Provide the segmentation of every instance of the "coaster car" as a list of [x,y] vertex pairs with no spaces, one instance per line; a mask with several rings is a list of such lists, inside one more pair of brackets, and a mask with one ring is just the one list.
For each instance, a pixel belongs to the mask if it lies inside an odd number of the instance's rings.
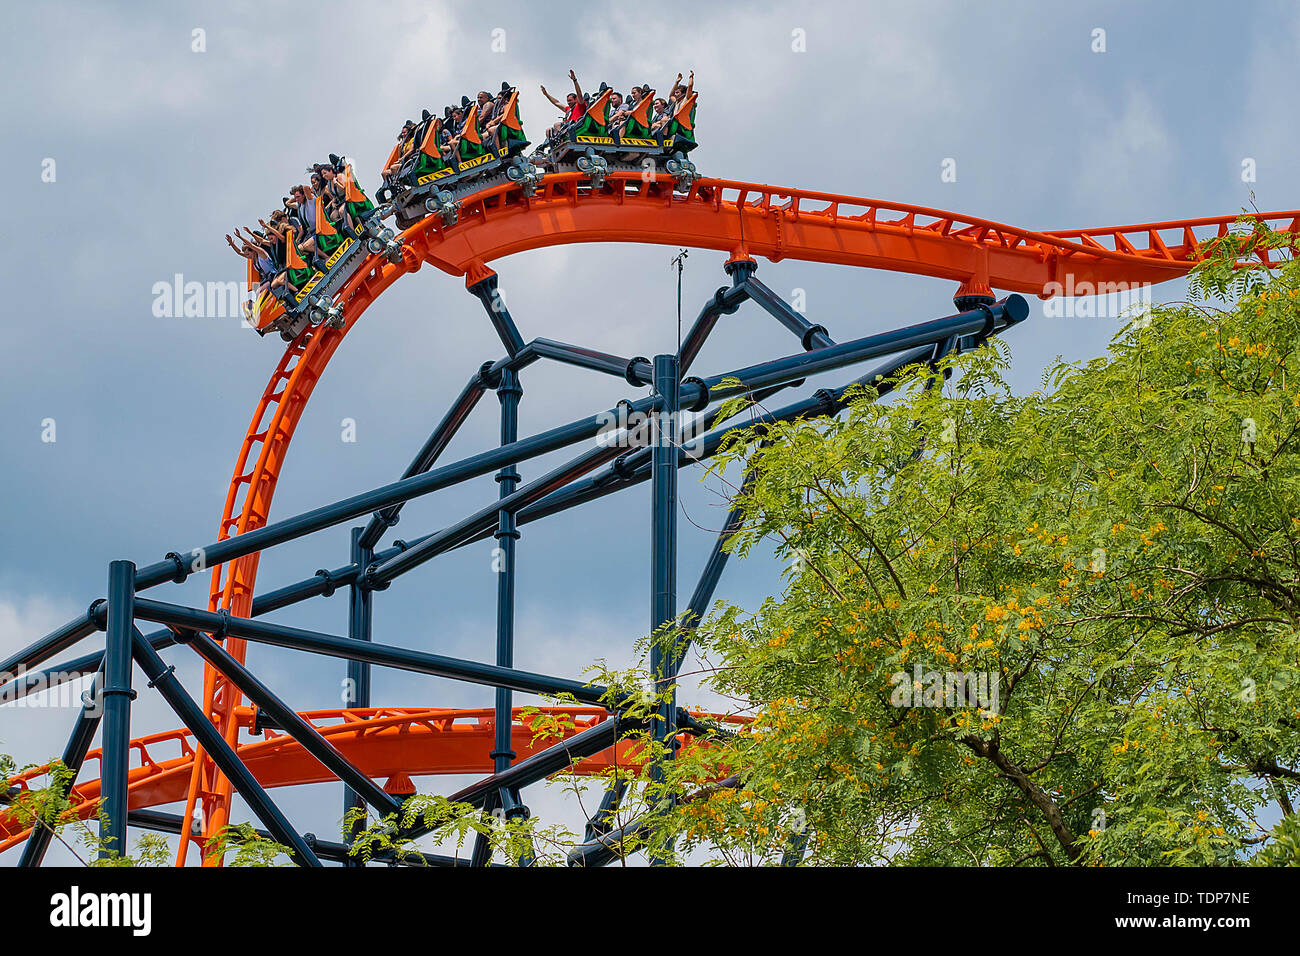
[[[344,173],[346,199],[357,218],[351,230],[333,225],[325,217],[318,196],[315,220],[323,225],[316,232],[319,254],[309,265],[294,253],[288,265],[290,273],[301,272],[305,277],[296,290],[284,289],[278,296],[268,292],[262,293],[249,309],[247,317],[261,335],[278,330],[285,341],[293,341],[306,327],[324,324],[339,330],[345,324],[341,306],[333,304],[333,298],[370,255],[383,255],[392,263],[401,261],[401,243],[382,221],[394,212],[390,203],[375,207],[356,185],[350,165]],[[255,288],[258,279],[250,263],[249,284]]]
[[657,132],[653,130],[651,114],[655,91],[648,90],[628,116],[611,126],[609,114],[610,90],[605,90],[590,104],[582,119],[563,130],[540,150],[534,161],[555,168],[571,164],[590,177],[594,187],[601,188],[611,168],[643,169],[648,158],[656,167],[660,164],[686,188],[696,176],[695,166],[686,159],[686,154],[695,148],[694,123],[697,96],[693,93],[678,107],[669,123]]
[[[399,171],[389,179],[376,195],[382,199],[391,196],[399,227],[404,229],[430,214],[438,215],[446,226],[456,223],[461,197],[483,187],[485,179],[504,173],[509,180],[534,185],[542,177],[521,154],[530,144],[523,130],[516,90],[512,92],[503,109],[504,118],[493,135],[483,130],[478,103],[469,108],[453,152],[443,145],[443,124],[440,118],[427,114],[414,131]],[[387,166],[398,160],[402,147],[399,143]]]

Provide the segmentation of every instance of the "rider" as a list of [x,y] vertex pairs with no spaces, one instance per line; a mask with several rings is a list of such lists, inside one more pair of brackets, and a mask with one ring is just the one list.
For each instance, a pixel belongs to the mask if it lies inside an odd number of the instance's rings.
[[398,173],[405,159],[413,145],[416,125],[413,120],[407,119],[399,131],[396,144],[383,171],[383,177],[390,177]]
[[373,203],[358,185],[352,165],[331,155],[331,160],[335,162],[336,167],[341,167],[341,173],[334,181],[341,184],[345,216],[345,220],[350,230],[355,231],[356,226],[369,212],[375,208]]
[[[657,132],[667,125],[675,115],[680,106],[689,99],[693,92],[694,74],[691,70],[687,86],[681,84],[682,74],[678,73],[673,85],[669,100],[665,104],[663,114],[657,112],[653,129]],[[659,107],[659,101],[655,100],[656,111]]]
[[672,118],[672,112],[669,108],[668,101],[660,97],[653,100],[653,115],[652,130],[657,133],[661,131],[668,123]]
[[505,112],[509,102],[510,97],[514,90],[507,81],[503,81],[494,103],[490,121],[484,127],[485,138],[490,137],[496,137],[500,142],[505,143],[506,134],[498,131],[507,117]]
[[240,245],[236,245],[230,234],[226,234],[225,238],[228,244],[237,254],[251,262],[259,278],[259,282],[256,292],[260,294],[269,290],[271,278],[275,275],[275,264],[264,247],[254,239],[241,236],[237,227],[234,232],[239,239]]
[[624,106],[624,99],[621,93],[615,91],[611,91],[608,105],[609,115],[607,126],[612,127],[620,120],[626,118],[628,110]]
[[477,115],[480,128],[484,127],[490,123],[494,116],[496,111],[496,106],[494,97],[486,91],[479,91],[476,95],[476,101],[478,108]]
[[[626,120],[637,106],[643,94],[643,89],[639,86],[633,86],[626,100],[617,93],[611,94],[611,112],[609,124],[612,127]],[[618,100],[616,104],[615,100],[616,96]]]
[[562,104],[547,92],[545,85],[541,86],[541,92],[556,108],[561,110],[563,114],[562,118],[549,129],[548,136],[555,137],[560,131],[568,126],[581,120],[586,113],[586,104],[583,92],[572,68],[568,75],[574,86],[574,93],[566,95],[566,105]]
[[289,220],[298,235],[304,237],[298,246],[309,259],[320,253],[317,241],[317,220],[315,198],[306,186],[299,184],[290,189],[290,196],[285,199],[285,207],[289,212]]

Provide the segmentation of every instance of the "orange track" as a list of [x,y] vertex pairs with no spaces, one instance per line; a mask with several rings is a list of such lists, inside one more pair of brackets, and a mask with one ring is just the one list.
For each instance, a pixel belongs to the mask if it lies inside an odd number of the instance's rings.
[[[489,756],[494,740],[494,711],[490,708],[471,710],[403,708],[376,708],[306,712],[302,715],[354,765],[376,780],[400,774],[490,774],[494,766]],[[197,753],[193,736],[183,729],[153,734],[133,741],[127,805],[134,810],[169,804],[186,798]],[[266,732],[265,736],[246,741],[237,748],[237,753],[264,787],[281,787],[333,781],[338,779],[286,733]],[[635,746],[627,741],[573,765],[577,774],[599,774],[617,763],[629,767],[628,747]],[[608,718],[604,709],[546,707],[538,711],[572,718],[573,727],[561,735],[563,740]],[[534,743],[531,725],[517,714],[512,730],[512,746],[521,759],[541,751],[561,738],[549,737]],[[100,782],[97,778],[76,786],[71,796],[76,815],[85,820],[98,809]],[[30,831],[0,816],[0,853],[22,842]],[[255,710],[240,705],[233,710],[235,728],[251,731]],[[24,788],[47,771],[41,767],[11,781]],[[89,752],[87,760],[101,760],[100,750]]]
[[[552,245],[591,242],[635,242],[717,249],[737,258],[795,259],[905,272],[955,280],[965,292],[1013,291],[1049,297],[1052,283],[1153,283],[1183,276],[1199,261],[1199,244],[1227,232],[1235,216],[1092,229],[1037,232],[925,207],[708,178],[697,180],[686,194],[674,193],[667,176],[612,172],[604,189],[592,190],[580,173],[550,174],[532,197],[510,182],[465,197],[457,224],[447,228],[430,216],[403,232],[404,257],[397,265],[371,256],[337,296],[347,319],[342,331],[319,327],[288,346],[260,400],[239,453],[219,529],[221,539],[265,525],[275,486],[297,423],[336,348],[370,305],[399,277],[428,263],[471,284],[493,273],[486,263],[515,253]],[[489,769],[490,730],[458,737],[428,732],[428,720],[391,716],[440,713],[482,715],[491,712],[381,711],[336,712],[340,747],[367,773],[443,773]],[[182,740],[182,755],[165,764],[148,761],[144,742],[136,742],[143,763],[133,771],[131,807],[187,797],[186,818],[202,800],[206,825],[200,841],[227,822],[232,788],[202,751],[187,751],[189,736],[179,731],[146,740]],[[260,778],[273,786],[329,779],[323,769],[284,738],[239,746]],[[237,617],[250,615],[259,555],[254,554],[213,569],[210,609],[226,608]],[[233,745],[248,717],[238,692],[209,666],[203,696],[209,713]],[[365,732],[371,721],[397,721],[422,746],[395,764],[380,743],[392,722],[372,738]],[[1300,234],[1300,210],[1261,215],[1275,228]],[[245,659],[245,642],[231,639],[225,646],[238,660]],[[183,833],[177,861],[184,864],[192,837]],[[89,797],[99,788],[94,780],[76,789]],[[262,327],[277,313],[263,312]],[[466,751],[471,736],[478,751]]]

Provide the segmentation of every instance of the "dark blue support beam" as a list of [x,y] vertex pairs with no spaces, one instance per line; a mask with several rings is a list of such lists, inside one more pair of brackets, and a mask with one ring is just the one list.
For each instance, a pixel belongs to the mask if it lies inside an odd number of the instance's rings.
[[[571,849],[567,855],[567,865],[578,867],[599,867],[627,854],[630,848],[636,848],[636,842],[654,821],[655,813],[652,809],[621,827],[607,829],[589,838],[582,844]],[[703,788],[699,791],[684,798],[686,803],[705,798],[720,789],[736,789],[739,785],[739,777],[733,776]]]
[[[497,800],[504,819],[508,822],[520,822],[528,820],[531,815],[527,806],[523,803],[518,790],[511,788],[504,788],[499,790]],[[535,865],[536,860],[534,847],[530,838],[520,851],[514,862],[521,867],[529,867]]]
[[[652,577],[651,633],[658,632],[676,618],[676,548],[677,486],[679,453],[677,439],[679,377],[677,356],[659,354],[654,361],[654,390],[660,401],[653,438],[651,471],[652,493],[652,526],[651,549]],[[663,694],[669,690],[671,652],[657,640],[651,643],[650,666],[657,693]],[[667,736],[670,726],[669,715],[675,712],[675,703],[666,700],[654,725],[655,738],[662,740]]]
[[749,294],[749,298],[778,320],[784,326],[797,336],[806,351],[825,348],[835,344],[824,327],[810,322],[781,297],[751,274],[744,282],[744,287]]
[[524,347],[524,342],[508,310],[503,296],[499,294],[497,274],[493,273],[478,282],[468,287],[469,291],[480,299],[498,335],[509,354],[513,356]]
[[[340,588],[352,586],[363,568],[354,563],[334,570],[320,570],[311,577],[254,597],[251,612],[251,617],[259,617],[318,596],[330,597]],[[27,673],[6,685],[0,686],[0,699],[16,699],[97,672],[103,664],[104,652],[99,650],[44,670]],[[146,635],[146,639],[155,650],[160,651],[175,645],[177,640],[173,630],[165,628]],[[103,608],[100,602],[92,613],[88,614],[92,631],[103,627]],[[402,552],[404,547],[395,546],[373,554],[371,561],[383,561]]]
[[[519,536],[514,511],[502,507],[498,512],[498,525],[495,535],[497,544],[493,567],[497,574],[497,618],[496,663],[502,668],[514,668],[515,583],[516,546]],[[495,736],[492,757],[496,773],[507,769],[514,758],[511,736],[512,720],[512,692],[505,688],[497,688],[495,699]],[[514,372],[506,372],[497,391],[501,407],[501,444],[506,445],[518,440],[518,408],[523,391]],[[509,465],[498,472],[499,498],[503,501],[508,500],[517,488],[521,476],[515,466]]]
[[643,358],[628,359],[591,349],[543,338],[533,340],[526,348],[541,357],[623,378],[634,386],[649,384],[653,373],[649,361]]
[[466,803],[482,808],[496,792],[503,789],[517,790],[564,770],[574,762],[594,755],[614,745],[622,734],[640,725],[617,717],[611,717],[512,765],[508,769],[485,777],[449,796],[448,801],[455,803]]
[[[373,592],[360,586],[355,580],[349,588],[349,638],[360,641],[372,640]],[[371,706],[371,679],[370,664],[350,659],[347,664],[345,689],[346,706],[354,708],[367,708]],[[365,568],[372,560],[372,551],[362,543],[363,528],[352,528],[350,559],[354,567]],[[344,785],[344,812],[363,808],[367,799],[349,784]],[[346,834],[346,842],[350,845],[360,825],[359,821]],[[399,803],[389,798],[387,802],[395,810]],[[359,861],[350,860],[348,865],[361,865]]]
[[[630,721],[614,716],[599,723],[514,764],[504,771],[492,774],[450,795],[448,801],[454,803],[464,803],[485,810],[504,793],[516,793],[525,786],[538,782],[564,770],[575,762],[592,756],[616,744],[621,736],[644,725],[637,721]],[[415,827],[404,832],[405,837],[414,838],[429,832],[429,828],[418,822]]]
[[543,358],[616,376],[624,379],[634,386],[648,384],[653,374],[648,360],[640,357],[629,359],[592,349],[544,338],[535,338],[518,351],[484,367],[482,374],[494,379],[506,370],[518,372],[537,361]]
[[[204,712],[184,689],[175,675],[174,668],[166,665],[139,631],[134,630],[133,649],[136,661],[149,679],[151,686],[155,687],[184,724],[270,832],[276,841],[288,847],[295,862],[304,866],[319,866],[320,862],[303,838],[291,825]],[[123,813],[122,821],[125,828],[127,816]]]
[[[677,488],[679,453],[677,434],[679,407],[679,364],[677,355],[656,355],[654,362],[654,390],[660,404],[653,436],[651,468],[652,525],[651,548],[652,579],[650,667],[655,693],[663,697],[652,725],[653,739],[670,744],[662,759],[672,759],[671,741],[677,727],[672,717],[676,712],[675,683],[671,668],[673,652],[668,631],[676,618],[677,522]],[[647,770],[653,784],[664,779],[662,762],[656,757]],[[652,857],[651,864],[663,863],[662,858]]]
[[106,818],[100,822],[101,859],[126,855],[130,729],[130,710],[135,694],[131,687],[132,645],[134,631],[135,565],[128,561],[119,560],[110,562],[106,611],[106,631],[103,698],[103,717],[101,809]]
[[[748,367],[706,379],[703,384],[684,383],[681,392],[681,403],[688,406],[700,399],[702,391],[707,391],[709,400],[715,401],[794,378],[806,377],[854,364],[864,360],[922,346],[931,346],[952,336],[986,337],[1024,320],[1029,314],[1028,302],[1021,296],[1015,293],[994,304],[943,318]],[[722,388],[719,383],[728,378],[738,379],[742,385]]]
[[[59,793],[65,797],[70,792],[101,721],[103,701],[102,693],[103,672],[99,670],[90,688],[83,695],[83,705],[60,759],[63,765],[71,774],[59,782]],[[38,822],[34,825],[25,845],[18,867],[37,867],[41,865],[55,832],[48,826]]]
[[[491,859],[491,842],[488,833],[480,831],[476,833],[471,853],[470,862],[471,867],[479,868],[487,866]],[[497,791],[487,797],[481,809],[482,813],[490,819],[498,815],[505,813],[500,806],[501,791]]]
[[610,832],[615,815],[628,788],[628,780],[621,777],[605,790],[601,802],[586,824],[584,832],[584,842],[591,842]]
[[[496,545],[493,557],[493,569],[497,576],[497,615],[496,662],[499,667],[513,668],[515,573],[516,542],[519,536],[513,511],[500,507],[497,512]],[[494,713],[494,743],[491,755],[494,772],[501,772],[509,767],[515,756],[512,746],[512,691],[499,687],[495,690]],[[508,369],[501,373],[501,381],[497,391],[501,408],[500,425],[501,444],[506,445],[518,439],[518,407],[523,392],[516,372]],[[508,465],[497,474],[500,501],[507,501],[518,486],[520,475],[515,465]],[[487,835],[482,832],[476,834],[470,865],[477,867],[487,866],[491,857],[491,845]],[[489,813],[500,806],[504,814],[503,794],[499,793],[482,808]]]
[[582,703],[601,705],[608,689],[599,685],[433,654],[411,649],[364,641],[139,598],[136,602],[136,614],[139,619],[227,636],[324,655],[364,661],[383,666],[541,695],[571,694]]

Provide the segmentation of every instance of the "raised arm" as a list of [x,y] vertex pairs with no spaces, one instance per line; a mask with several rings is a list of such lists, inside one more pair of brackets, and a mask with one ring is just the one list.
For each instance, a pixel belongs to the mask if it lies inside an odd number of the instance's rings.
[[579,99],[582,100],[584,95],[575,74],[574,70],[571,69],[568,74],[573,84],[575,92]]
[[[689,99],[693,92],[694,74],[693,70],[690,71],[686,93],[683,99],[684,101]],[[680,81],[680,74],[679,79]]]
[[277,227],[273,224],[271,224],[259,219],[259,223],[270,233],[274,235],[279,239],[284,240],[286,235],[286,231]]
[[543,94],[554,106],[562,111],[564,111],[566,107],[551,95],[546,89],[543,84],[540,88]]

